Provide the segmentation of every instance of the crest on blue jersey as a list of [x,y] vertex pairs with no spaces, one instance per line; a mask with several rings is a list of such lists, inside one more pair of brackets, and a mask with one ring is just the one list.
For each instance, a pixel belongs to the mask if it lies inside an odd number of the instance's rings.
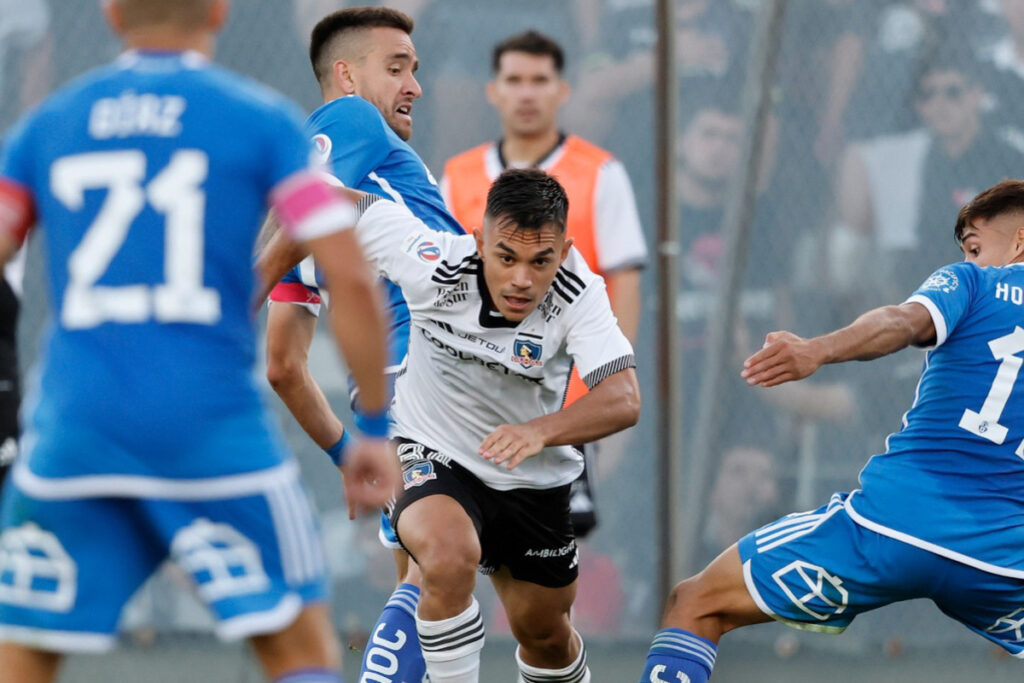
[[332,149],[332,142],[330,137],[322,133],[313,136],[312,141],[318,159],[323,162],[327,162],[330,158],[330,154]]
[[403,473],[404,491],[413,487],[420,486],[428,481],[436,478],[433,463],[428,460],[419,462],[405,469]]
[[441,255],[441,251],[438,245],[432,242],[426,241],[420,244],[417,249],[417,255],[419,259],[425,262],[433,262],[438,260]]
[[939,291],[947,294],[956,290],[959,285],[959,280],[955,273],[950,269],[944,268],[937,271],[933,274],[924,282],[920,288],[921,291]]
[[542,346],[535,342],[519,337],[514,342],[513,346],[512,361],[527,368],[542,366]]

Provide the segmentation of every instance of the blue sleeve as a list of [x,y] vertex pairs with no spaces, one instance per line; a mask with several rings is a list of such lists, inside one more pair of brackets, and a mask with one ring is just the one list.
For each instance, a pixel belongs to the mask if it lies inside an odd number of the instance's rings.
[[30,119],[25,118],[13,127],[4,139],[0,154],[0,176],[7,178],[22,186],[33,189],[32,152]]
[[313,148],[303,128],[299,111],[290,105],[281,107],[273,113],[273,122],[269,131],[271,153],[268,159],[269,165],[269,189],[273,189],[279,182],[298,171],[311,168],[313,160]]
[[356,97],[346,97],[334,102],[323,116],[310,121],[312,134],[326,135],[330,141],[330,153],[329,160],[331,172],[346,186],[356,187],[387,158],[389,147],[386,123],[378,110],[367,101]]
[[970,308],[981,272],[978,266],[966,262],[962,262],[943,267],[936,271],[909,297],[907,301],[920,303],[928,309],[936,329],[936,346],[940,346],[956,328]]

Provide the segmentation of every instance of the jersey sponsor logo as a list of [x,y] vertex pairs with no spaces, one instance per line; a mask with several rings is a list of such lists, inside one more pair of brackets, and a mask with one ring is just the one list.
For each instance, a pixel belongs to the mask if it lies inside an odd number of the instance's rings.
[[987,633],[1002,636],[1002,640],[1014,643],[1024,643],[1024,608],[1019,608],[1011,613],[1000,618],[991,626],[986,629]]
[[421,261],[429,263],[436,261],[440,258],[441,254],[440,248],[432,242],[427,241],[420,244],[417,249],[417,255]]
[[537,367],[543,367],[543,362],[541,359],[543,349],[541,345],[532,341],[519,337],[514,341],[514,352],[512,356],[512,361],[526,368]]
[[55,534],[43,530],[33,523],[29,522],[21,526],[9,528],[0,535],[0,603],[21,607],[61,613],[69,612],[74,605],[77,593],[77,565],[64,548]]
[[576,562],[575,556],[576,546],[575,539],[568,544],[559,548],[529,549],[524,553],[524,557],[551,558],[556,558],[563,557],[572,553],[574,554],[574,559],[571,566],[575,566]]
[[544,318],[546,322],[550,322],[556,317],[562,313],[563,309],[560,305],[556,304],[553,300],[553,294],[550,290],[538,308],[541,314]]
[[520,374],[498,361],[488,360],[458,349],[433,336],[424,328],[419,328],[425,339],[439,350],[454,359],[476,363],[490,370],[506,375],[514,376],[535,384],[542,384],[543,378],[529,376]]
[[819,621],[826,621],[844,612],[848,604],[849,594],[842,584],[842,580],[821,567],[803,561],[797,560],[773,573],[772,577],[794,606]]
[[959,285],[959,280],[955,273],[950,269],[944,268],[937,271],[933,274],[924,282],[920,288],[921,291],[938,291],[947,294],[956,290]]
[[434,466],[431,461],[428,460],[415,463],[407,467],[403,472],[404,490],[423,485],[428,481],[437,478],[434,470]]
[[330,158],[332,147],[332,141],[330,137],[325,134],[321,133],[313,136],[312,140],[313,146],[318,159],[322,162],[327,162]]
[[469,291],[469,283],[465,281],[461,281],[452,287],[439,287],[432,306],[439,308],[448,308],[458,303],[464,302],[468,299]]

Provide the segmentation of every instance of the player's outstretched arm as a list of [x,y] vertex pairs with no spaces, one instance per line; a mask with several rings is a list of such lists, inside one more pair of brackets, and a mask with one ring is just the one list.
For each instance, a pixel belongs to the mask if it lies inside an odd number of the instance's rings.
[[629,368],[610,375],[567,408],[518,425],[502,425],[484,439],[478,453],[496,464],[505,464],[509,470],[549,446],[568,445],[588,443],[635,425],[639,418],[641,403],[639,386],[634,368]]
[[936,334],[931,316],[924,306],[914,301],[898,305],[884,306],[864,313],[848,326],[821,336],[805,339],[786,331],[774,332],[767,334],[763,347],[745,361],[741,375],[751,385],[770,387],[804,378],[814,373],[821,365],[856,360],[869,360],[893,353],[911,345],[923,346],[934,342]]

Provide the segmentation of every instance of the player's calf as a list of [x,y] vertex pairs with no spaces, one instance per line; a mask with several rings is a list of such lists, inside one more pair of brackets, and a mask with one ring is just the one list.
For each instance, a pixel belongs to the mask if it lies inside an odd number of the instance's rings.
[[291,625],[276,633],[253,636],[251,641],[260,662],[269,677],[277,683],[341,683],[341,651],[326,607],[322,605],[313,605],[305,608]]

